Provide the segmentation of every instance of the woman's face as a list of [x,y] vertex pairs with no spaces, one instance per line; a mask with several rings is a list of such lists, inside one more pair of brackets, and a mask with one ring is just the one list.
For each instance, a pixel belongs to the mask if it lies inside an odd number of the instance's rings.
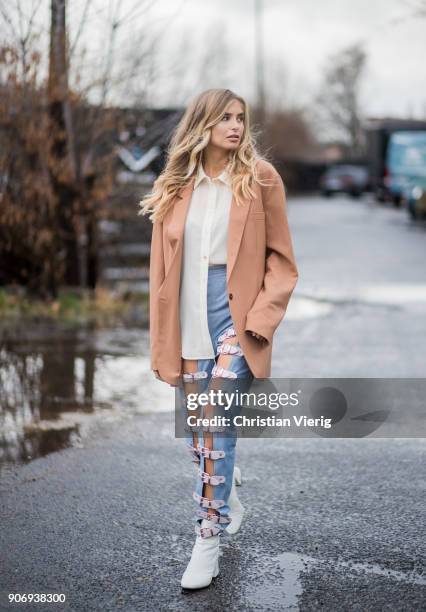
[[244,106],[237,100],[233,100],[227,105],[220,121],[211,128],[211,138],[209,144],[225,149],[229,151],[237,149],[240,145],[244,129]]

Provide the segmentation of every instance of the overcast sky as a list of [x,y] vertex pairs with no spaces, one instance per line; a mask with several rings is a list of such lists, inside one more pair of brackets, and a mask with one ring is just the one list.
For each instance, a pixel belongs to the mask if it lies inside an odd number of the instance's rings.
[[[265,77],[268,99],[281,101],[287,105],[309,104],[320,83],[327,57],[354,43],[363,42],[368,58],[361,94],[362,105],[366,116],[394,115],[426,118],[426,8],[422,18],[413,13],[425,0],[263,0],[263,31]],[[106,39],[108,11],[113,12],[121,2],[119,17],[129,16],[117,33],[114,56],[115,74],[119,74],[141,48],[155,36],[159,36],[155,62],[148,65],[151,75],[138,69],[131,85],[125,80],[112,92],[111,101],[125,105],[138,99],[139,92],[147,89],[145,83],[154,83],[148,90],[148,102],[155,106],[185,104],[191,96],[208,87],[229,87],[254,102],[255,89],[254,0],[91,0],[81,41],[87,46],[91,66],[95,72],[106,62]],[[87,0],[68,0],[68,21],[72,43]],[[50,2],[45,0],[42,15],[45,32],[48,32]],[[23,0],[29,6],[33,0]],[[200,80],[200,64],[203,68]],[[143,10],[148,3],[149,11]]]
[[[268,90],[291,103],[308,103],[318,86],[328,56],[353,43],[362,41],[368,54],[368,62],[362,89],[362,102],[367,114],[426,117],[426,15],[422,18],[414,15],[414,10],[422,0],[263,0],[263,15],[262,28],[264,44],[265,74]],[[253,102],[255,89],[254,0],[156,0],[147,14],[141,16],[141,20],[163,23],[166,29],[167,43],[161,54],[163,66],[181,49],[183,36],[190,50],[188,39],[195,42],[192,51],[179,58],[187,76],[196,65],[206,50],[205,41],[210,39],[209,28],[213,28],[218,51],[226,51],[226,55],[220,54],[219,67],[222,60],[224,77],[219,79],[215,72],[205,86],[227,86],[236,90]],[[167,86],[163,83],[158,100],[167,103]],[[129,10],[136,5],[135,0],[125,0],[123,10]],[[191,92],[191,79],[184,95]]]

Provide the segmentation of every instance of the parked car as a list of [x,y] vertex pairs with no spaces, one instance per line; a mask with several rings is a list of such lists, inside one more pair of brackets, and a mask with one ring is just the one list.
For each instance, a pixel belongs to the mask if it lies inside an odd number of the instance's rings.
[[[367,121],[364,126],[367,142],[367,158],[372,191],[379,202],[392,201],[396,207],[400,205],[402,198],[402,190],[398,189],[397,179],[393,180],[392,175],[398,174],[399,157],[402,151],[397,152],[399,147],[398,138],[394,141],[392,137],[406,133],[413,135],[426,132],[426,121],[410,119],[373,119]],[[404,188],[404,198],[407,195]],[[390,166],[394,166],[393,170]]]
[[406,132],[401,131],[393,134],[390,138],[388,147],[387,160],[388,174],[385,179],[385,183],[393,200],[397,204],[402,202],[406,203],[410,215],[414,218],[420,218],[425,213],[423,202],[425,198],[426,182],[426,131]]
[[359,197],[368,187],[368,171],[366,167],[357,165],[347,164],[330,166],[320,180],[320,186],[322,195],[329,197],[336,193],[346,193],[354,197]]

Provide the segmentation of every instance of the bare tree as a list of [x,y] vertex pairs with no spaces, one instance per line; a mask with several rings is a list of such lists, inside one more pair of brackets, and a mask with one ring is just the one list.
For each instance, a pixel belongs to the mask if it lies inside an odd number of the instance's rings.
[[[19,282],[40,293],[56,295],[60,284],[95,286],[98,278],[98,245],[97,228],[102,205],[113,188],[114,136],[121,128],[119,114],[107,107],[108,94],[116,87],[114,68],[118,65],[116,35],[152,4],[152,0],[134,2],[131,8],[124,10],[122,0],[111,0],[106,40],[104,44],[103,69],[87,86],[78,88],[82,81],[74,69],[74,85],[70,87],[70,76],[73,71],[72,59],[77,56],[79,41],[88,22],[89,8],[102,10],[87,0],[73,42],[69,44],[66,17],[66,0],[50,0],[51,24],[49,31],[44,33],[44,25],[37,25],[36,19],[42,0],[33,0],[30,9],[23,10],[21,0],[0,6],[0,25],[10,41],[0,48],[0,216],[0,254],[6,264],[0,275],[0,282]],[[48,79],[43,78],[43,67],[47,56],[40,51],[40,42],[47,33],[50,39]],[[95,88],[101,93],[98,105],[88,103],[88,93]],[[84,245],[84,258],[80,253]]]
[[276,157],[282,160],[306,160],[314,157],[319,148],[319,144],[315,137],[314,133],[303,108],[294,108],[292,109],[271,111],[268,115],[262,140],[268,144]]
[[363,134],[361,126],[361,111],[359,97],[362,75],[366,60],[366,54],[360,45],[354,45],[330,57],[326,67],[322,85],[319,93],[314,100],[314,115],[319,124],[329,133],[332,138],[336,137],[344,140],[348,144],[350,153],[354,156],[360,155],[363,148]]

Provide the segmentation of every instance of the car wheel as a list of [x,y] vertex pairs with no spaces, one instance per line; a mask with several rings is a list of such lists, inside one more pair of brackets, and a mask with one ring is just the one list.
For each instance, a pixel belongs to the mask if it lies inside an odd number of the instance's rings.
[[409,204],[407,208],[410,216],[412,220],[417,220],[418,218],[418,214],[416,208],[411,204]]

